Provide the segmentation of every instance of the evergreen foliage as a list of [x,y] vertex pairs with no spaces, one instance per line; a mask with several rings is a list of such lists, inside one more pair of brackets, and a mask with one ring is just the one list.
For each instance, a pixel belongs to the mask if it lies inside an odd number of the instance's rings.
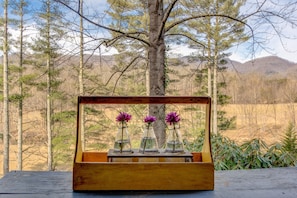
[[[231,97],[224,94],[221,90],[225,88],[225,81],[218,81],[218,71],[222,75],[226,68],[223,66],[227,63],[226,59],[230,54],[223,53],[232,47],[235,43],[239,43],[247,40],[248,38],[244,32],[245,26],[242,24],[224,17],[206,17],[200,21],[190,21],[185,25],[189,28],[194,30],[196,34],[191,36],[201,38],[198,44],[190,40],[190,45],[195,48],[203,46],[203,52],[197,55],[204,63],[203,68],[198,70],[197,76],[197,80],[204,83],[203,85],[199,85],[202,89],[196,92],[201,95],[211,95],[214,109],[213,116],[213,130],[216,134],[218,130],[224,130],[233,125],[236,118],[235,117],[229,118],[224,117],[225,113],[217,109],[217,105],[223,105],[228,103]],[[240,8],[245,4],[245,0],[236,1],[228,0],[223,0],[211,1],[208,0],[204,1],[186,1],[186,5],[191,13],[195,14],[200,13],[214,15],[228,12],[228,15],[236,18],[239,14]],[[199,5],[198,8],[194,5]]]
[[290,122],[287,128],[284,136],[282,140],[283,149],[289,153],[293,155],[297,156],[297,137],[295,125],[291,122]]
[[[144,45],[142,41],[148,39],[147,35],[148,27],[148,15],[146,11],[147,9],[145,3],[141,1],[137,1],[129,2],[121,0],[116,1],[112,1],[108,0],[107,2],[110,4],[110,8],[107,12],[113,20],[108,27],[115,29],[121,29],[121,31],[134,31],[138,32],[138,36],[139,40],[124,36],[120,33],[110,32],[113,38],[107,42],[110,43],[118,50],[119,54],[115,55],[115,59],[117,64],[113,66],[112,70],[113,74],[112,88],[113,92],[112,94],[116,93],[118,95],[126,95],[127,92],[129,92],[133,95],[146,95],[146,72],[148,63],[146,58],[144,54],[147,54],[148,46]],[[139,85],[142,83],[143,87],[135,86],[133,85]],[[128,72],[133,70],[133,76]],[[118,83],[121,78],[122,83],[120,84]],[[129,84],[129,86],[125,85]]]
[[59,169],[61,170],[66,169],[72,165],[73,157],[74,153],[73,148],[74,143],[75,145],[75,138],[74,134],[75,128],[72,124],[72,123],[76,122],[76,111],[62,111],[54,114],[52,117],[54,125],[54,130],[55,132],[52,138],[53,150],[53,170]]
[[[66,38],[66,32],[65,27],[67,27],[67,23],[63,19],[64,14],[58,4],[49,0],[42,0],[40,10],[35,13],[35,17],[37,24],[38,36],[33,40],[34,42],[31,47],[34,52],[35,57],[34,62],[36,72],[40,73],[36,82],[37,90],[43,92],[46,103],[46,114],[45,118],[46,122],[48,153],[48,170],[53,170],[60,159],[55,159],[61,156],[63,152],[65,144],[62,143],[63,147],[57,146],[62,142],[58,141],[61,137],[72,136],[69,132],[66,127],[59,128],[61,121],[59,122],[59,126],[55,126],[55,118],[54,116],[58,108],[57,104],[62,103],[69,98],[59,89],[63,81],[60,77],[60,74],[62,69],[58,67],[58,58],[62,56],[58,53],[62,50],[62,44],[59,42],[61,38]],[[54,153],[61,153],[58,155],[54,155]]]
[[[291,154],[286,151],[285,147],[280,144],[275,144],[268,146],[265,142],[260,139],[253,139],[244,143],[239,145],[233,141],[226,137],[220,134],[216,135],[212,134],[211,139],[211,144],[212,153],[214,161],[215,170],[223,170],[246,169],[264,168],[279,167],[285,167],[292,166],[296,165],[297,160],[297,156]],[[192,142],[187,144],[187,149],[191,151],[199,151],[202,149],[204,136],[204,131]]]

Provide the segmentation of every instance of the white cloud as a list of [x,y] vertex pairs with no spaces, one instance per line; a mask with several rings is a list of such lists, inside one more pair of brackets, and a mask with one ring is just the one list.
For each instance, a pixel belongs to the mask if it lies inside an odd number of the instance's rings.
[[190,54],[194,52],[197,52],[197,50],[188,48],[187,46],[183,45],[172,45],[168,48],[170,48],[169,51],[169,55],[172,56],[185,56]]

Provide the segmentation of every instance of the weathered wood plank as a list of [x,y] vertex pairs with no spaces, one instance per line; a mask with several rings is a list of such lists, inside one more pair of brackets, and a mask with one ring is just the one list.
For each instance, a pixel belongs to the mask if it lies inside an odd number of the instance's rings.
[[10,172],[0,180],[0,198],[4,197],[13,198],[29,198],[36,197],[40,198],[47,197],[61,197],[65,198],[76,197],[106,197],[110,198],[117,197],[172,197],[211,198],[282,198],[296,198],[297,192],[297,167],[293,167],[289,168],[276,168],[266,169],[244,170],[220,171],[215,171],[215,187],[214,191],[110,191],[88,192],[72,192],[72,172],[34,172],[30,171],[18,172]]

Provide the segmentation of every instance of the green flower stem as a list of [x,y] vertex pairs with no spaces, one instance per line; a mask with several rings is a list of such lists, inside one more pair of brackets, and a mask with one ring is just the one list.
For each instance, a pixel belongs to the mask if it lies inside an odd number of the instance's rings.
[[173,145],[173,154],[175,151],[175,145],[176,141],[175,134],[175,124],[173,121],[173,142],[174,140]]
[[120,153],[122,153],[123,147],[123,126],[124,128],[123,124],[123,120],[121,123],[122,126],[120,127],[122,128],[121,131],[122,132],[121,135],[120,150]]
[[144,154],[146,146],[147,138],[144,138],[147,137],[148,137],[149,129],[149,127],[151,123],[149,122],[147,126],[147,132],[146,136],[143,138],[145,139],[143,147],[143,154]]

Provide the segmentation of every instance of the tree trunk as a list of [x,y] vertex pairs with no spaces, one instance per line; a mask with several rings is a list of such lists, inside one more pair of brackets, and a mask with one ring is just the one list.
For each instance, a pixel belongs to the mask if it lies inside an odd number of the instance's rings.
[[3,148],[4,146],[3,153],[3,174],[5,174],[9,172],[9,136],[10,132],[9,125],[9,96],[8,75],[8,0],[4,0],[4,25],[3,52],[3,117],[4,115],[3,122]]
[[[164,34],[164,30],[162,27],[162,22],[164,13],[163,8],[163,0],[148,0],[148,5],[150,20],[150,24],[149,28],[150,32],[149,37],[150,44],[148,52],[149,62],[149,70],[150,72],[149,77],[150,93],[149,91],[150,96],[165,96],[165,51]],[[164,120],[165,118],[165,105],[150,105],[149,111],[150,115],[156,116],[157,120],[155,123],[154,128],[158,142],[160,147],[165,143],[166,134],[165,132],[166,124]]]
[[146,77],[145,80],[146,78],[146,95],[148,95],[149,97],[150,93],[150,72],[148,66],[145,73]]
[[22,126],[23,120],[23,84],[21,80],[21,79],[23,75],[22,69],[23,65],[23,24],[23,9],[24,1],[22,0],[20,3],[20,50],[19,57],[20,55],[19,64],[19,69],[20,67],[19,74],[19,93],[21,97],[19,100],[18,109],[18,170],[21,171],[22,169],[22,154],[23,150],[22,148],[22,144],[23,136],[22,138],[23,124]]
[[[84,40],[83,33],[84,29],[83,24],[83,19],[84,18],[80,17],[80,57],[79,76],[79,95],[82,96],[84,95],[84,86],[83,82],[84,64]],[[81,122],[80,120],[81,126],[81,132],[82,148],[84,151],[85,147],[85,132],[84,123],[85,117],[84,112],[84,108],[82,108],[81,115]],[[80,9],[79,11],[82,16],[83,14],[83,0],[81,0],[80,3]]]
[[[219,17],[216,17],[215,28],[215,33],[214,37],[215,37],[214,50],[214,54],[213,77],[213,105],[212,103],[213,111],[213,133],[216,134],[218,133],[217,121],[217,77],[218,59],[218,47],[219,29]],[[218,0],[216,1],[216,5],[217,11],[219,9]]]
[[[211,33],[209,29],[208,34],[208,60],[207,62],[208,66],[207,64],[208,72],[208,96],[210,96],[211,98],[212,94],[212,75],[211,68],[213,64],[212,65],[213,60],[212,62],[211,46],[211,39],[210,37]],[[211,25],[210,18],[209,20],[209,25]]]
[[218,59],[218,53],[216,48],[215,50],[214,58],[213,75],[213,133],[216,134],[217,134],[217,75]]
[[52,108],[51,102],[52,104],[51,93],[51,76],[52,74],[50,50],[51,49],[50,44],[50,0],[48,0],[47,3],[47,17],[48,15],[47,22],[47,67],[47,100],[46,105],[47,105],[46,109],[47,115],[46,113],[47,126],[48,146],[48,169],[49,171],[53,170],[53,161],[52,142],[52,124],[51,120]]
[[47,81],[47,103],[46,101],[47,106],[46,110],[47,114],[46,113],[47,127],[48,151],[48,170],[51,171],[53,166],[52,167],[53,162],[52,147],[52,140],[51,115],[51,108],[52,110],[51,103],[51,89],[50,84],[51,80],[50,75],[50,59],[48,56],[47,65],[48,70]]
[[[211,27],[210,29],[211,23],[211,18],[208,18],[207,35],[208,35],[207,38],[208,42],[207,43],[208,55],[207,53],[208,58],[207,62],[208,66],[207,64],[208,78],[208,96],[212,97],[212,74],[213,60],[211,50],[212,52],[211,45],[211,37],[210,39],[211,31]],[[213,131],[213,125],[211,123],[211,126],[212,128],[209,130]]]

